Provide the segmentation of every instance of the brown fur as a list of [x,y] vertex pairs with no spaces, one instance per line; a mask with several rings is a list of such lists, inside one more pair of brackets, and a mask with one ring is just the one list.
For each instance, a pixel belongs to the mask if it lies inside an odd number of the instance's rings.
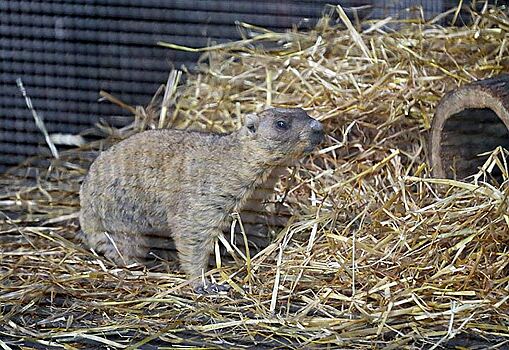
[[[81,210],[80,222],[86,244],[119,264],[129,264],[146,255],[154,239],[174,238],[181,267],[190,278],[198,277],[205,271],[216,238],[228,222],[229,214],[242,208],[256,187],[264,182],[273,170],[299,158],[310,151],[321,142],[323,135],[321,123],[309,117],[302,109],[284,109],[276,108],[247,116],[245,125],[234,133],[222,135],[173,130],[150,130],[135,135],[115,145],[101,154],[93,163],[80,191]],[[289,127],[286,131],[276,125],[278,121],[284,121]]]

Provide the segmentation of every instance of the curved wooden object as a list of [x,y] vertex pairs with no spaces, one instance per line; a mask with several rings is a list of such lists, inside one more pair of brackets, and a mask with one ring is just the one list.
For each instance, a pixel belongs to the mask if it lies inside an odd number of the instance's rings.
[[431,158],[431,164],[434,176],[442,178],[455,178],[462,179],[476,173],[479,166],[483,164],[486,159],[477,155],[492,150],[498,146],[502,146],[509,149],[509,75],[505,74],[494,78],[475,82],[461,87],[446,94],[442,99],[436,109],[431,128],[429,147]]

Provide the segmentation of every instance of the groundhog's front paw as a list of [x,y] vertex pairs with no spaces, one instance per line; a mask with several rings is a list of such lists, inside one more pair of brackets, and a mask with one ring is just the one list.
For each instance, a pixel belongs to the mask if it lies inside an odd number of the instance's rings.
[[199,284],[201,285],[194,287],[194,292],[198,294],[214,294],[222,292],[226,292],[230,290],[232,288],[227,284],[222,284],[210,283],[206,285]]

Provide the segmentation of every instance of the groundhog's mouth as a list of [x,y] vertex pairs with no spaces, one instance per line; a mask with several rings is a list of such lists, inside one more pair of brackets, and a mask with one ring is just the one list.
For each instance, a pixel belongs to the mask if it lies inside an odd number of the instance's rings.
[[309,154],[313,152],[317,146],[318,145],[309,145],[303,149],[305,155]]
[[312,143],[308,144],[303,150],[305,154],[307,154],[311,153],[316,149],[319,144],[318,142],[318,144],[314,143]]
[[304,148],[304,152],[306,153],[310,153],[311,152],[323,141],[324,137],[324,133],[320,131],[321,132],[312,132],[309,136],[308,140],[309,144]]

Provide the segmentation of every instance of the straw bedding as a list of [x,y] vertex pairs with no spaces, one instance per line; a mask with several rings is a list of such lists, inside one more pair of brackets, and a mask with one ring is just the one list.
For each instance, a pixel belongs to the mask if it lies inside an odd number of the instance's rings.
[[[28,348],[152,348],[171,344],[199,348],[314,348],[440,348],[457,346],[509,348],[509,224],[506,150],[496,148],[477,175],[466,180],[432,179],[427,161],[426,135],[434,109],[444,92],[468,82],[509,71],[507,10],[484,7],[467,26],[450,27],[417,20],[391,23],[387,20],[351,24],[340,7],[336,9],[342,25],[331,26],[325,17],[312,32],[277,33],[241,24],[244,39],[237,42],[206,49],[198,73],[188,73],[185,82],[176,71],[171,73],[164,97],[146,108],[130,108],[137,117],[133,124],[119,131],[102,126],[111,136],[63,153],[49,165],[37,166],[35,178],[22,175],[37,163],[31,162],[0,178],[0,348],[7,349],[23,344]],[[237,128],[242,114],[262,109],[264,105],[301,107],[324,123],[328,136],[320,151],[300,162],[293,181],[283,180],[275,193],[287,192],[287,201],[296,215],[262,252],[247,259],[234,250],[235,260],[211,271],[215,280],[226,280],[234,288],[230,294],[199,296],[192,293],[179,270],[155,271],[141,267],[119,268],[79,246],[72,238],[77,229],[78,188],[96,151],[134,132],[151,127],[193,128],[221,132]],[[506,182],[496,183],[489,176],[497,168]],[[448,20],[457,20],[453,9]]]

